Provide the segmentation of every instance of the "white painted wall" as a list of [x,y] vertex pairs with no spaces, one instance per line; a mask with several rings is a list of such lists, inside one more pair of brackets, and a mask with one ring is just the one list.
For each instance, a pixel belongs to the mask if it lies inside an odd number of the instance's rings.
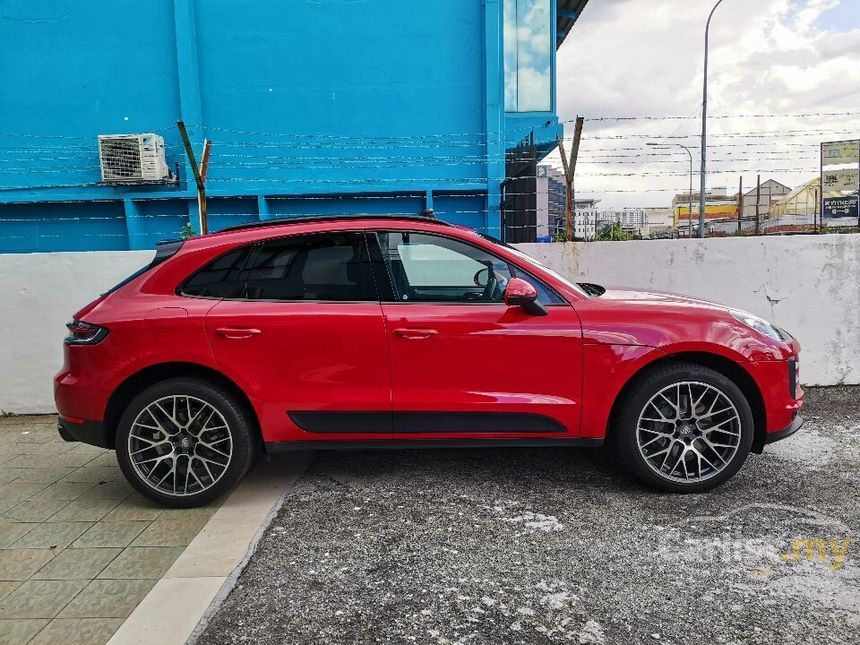
[[860,384],[860,235],[823,235],[813,236],[731,238],[554,244],[522,244],[519,248],[568,278],[611,286],[622,286],[675,292],[704,298],[749,311],[774,322],[796,336],[802,345],[801,364],[801,381],[808,385]]
[[[527,252],[570,278],[606,284],[674,291],[711,299],[751,311],[776,322],[796,335],[804,346],[801,375],[805,384],[860,383],[860,236],[854,235],[753,238],[519,245]],[[53,408],[52,379],[62,364],[62,339],[71,314],[150,260],[154,252],[94,252],[8,255],[0,254],[0,410],[21,413],[52,412]]]
[[151,260],[155,252],[115,252],[0,254],[0,411],[23,413],[54,412],[52,378],[62,366],[62,340],[66,334],[65,325],[79,309]]

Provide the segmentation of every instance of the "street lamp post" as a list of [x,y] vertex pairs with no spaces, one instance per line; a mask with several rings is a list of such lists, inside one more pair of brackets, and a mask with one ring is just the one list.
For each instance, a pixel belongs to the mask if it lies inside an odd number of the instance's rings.
[[707,147],[706,143],[707,135],[707,109],[708,75],[709,37],[709,30],[712,18],[717,8],[724,0],[718,0],[710,12],[706,25],[705,36],[704,71],[703,91],[702,114],[701,157],[700,196],[699,229],[699,237],[702,238],[705,236],[704,224],[705,226],[705,205],[706,199],[705,195],[706,185],[706,163]]
[[691,150],[685,145],[678,143],[665,144],[650,142],[645,145],[661,149],[667,149],[668,147],[673,145],[684,149],[689,157],[690,169],[689,173],[688,214],[688,238],[692,238],[692,221],[693,213],[692,209],[693,201],[693,158]]

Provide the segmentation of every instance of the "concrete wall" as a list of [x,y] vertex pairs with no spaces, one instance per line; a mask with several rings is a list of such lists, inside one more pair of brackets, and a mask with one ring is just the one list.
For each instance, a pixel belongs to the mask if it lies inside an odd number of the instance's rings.
[[860,235],[824,235],[785,237],[729,238],[562,244],[534,244],[518,245],[522,250],[570,279],[601,284],[676,292],[705,298],[749,311],[774,322],[795,335],[802,344],[801,381],[809,385],[860,384]]
[[58,253],[48,254],[0,254],[0,412],[35,413],[54,411],[52,381],[62,364],[62,340],[66,333],[65,325],[79,309],[148,262],[154,252],[127,252]]
[[[801,374],[805,384],[860,383],[860,235],[739,239],[679,240],[604,243],[520,245],[527,252],[570,278],[606,284],[675,291],[716,300],[769,318],[795,334],[804,346]],[[20,413],[53,411],[52,378],[61,366],[64,325],[77,310],[148,261],[152,252],[92,252],[14,255],[0,255],[0,410]]]

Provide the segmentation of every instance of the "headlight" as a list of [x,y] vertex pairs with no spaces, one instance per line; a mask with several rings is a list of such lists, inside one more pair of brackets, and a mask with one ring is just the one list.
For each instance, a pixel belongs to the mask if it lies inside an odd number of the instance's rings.
[[778,342],[786,342],[788,335],[781,333],[779,329],[767,321],[752,314],[746,312],[735,310],[729,311],[735,319],[762,334]]

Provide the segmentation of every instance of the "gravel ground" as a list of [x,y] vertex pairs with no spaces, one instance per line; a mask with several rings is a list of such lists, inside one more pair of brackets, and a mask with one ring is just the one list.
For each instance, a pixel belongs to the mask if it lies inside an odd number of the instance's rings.
[[[285,503],[235,587],[199,639],[199,644],[254,643],[467,643],[471,644],[544,643],[860,643],[860,465],[860,387],[808,390],[805,427],[798,434],[750,458],[741,473],[714,492],[694,497],[651,493],[614,466],[602,451],[563,449],[491,449],[340,453],[320,452]],[[808,561],[806,546],[796,540],[811,540]]]

